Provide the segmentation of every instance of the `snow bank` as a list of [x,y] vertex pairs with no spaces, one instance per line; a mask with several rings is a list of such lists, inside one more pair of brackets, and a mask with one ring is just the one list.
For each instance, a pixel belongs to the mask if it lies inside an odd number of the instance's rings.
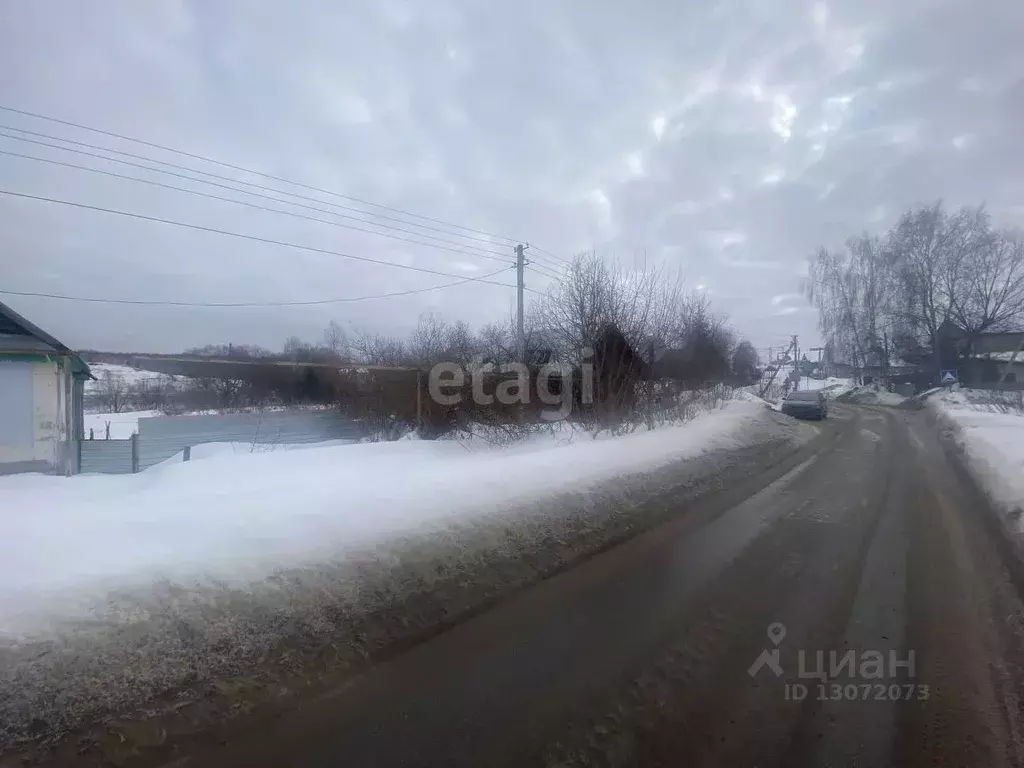
[[896,407],[902,405],[908,398],[888,391],[875,384],[860,386],[853,386],[841,394],[843,401],[871,405],[879,405]]
[[406,441],[251,454],[216,453],[201,461],[165,465],[137,475],[60,478],[35,475],[0,479],[0,509],[16,511],[0,518],[0,750],[32,731],[56,736],[105,714],[129,711],[166,692],[269,666],[286,651],[289,669],[304,658],[351,664],[382,647],[421,632],[616,539],[678,512],[680,502],[753,472],[818,433],[753,403],[733,402],[684,426],[614,438],[565,440],[557,429],[534,444],[506,450],[468,448],[457,441]]
[[1016,391],[1002,391],[961,388],[956,385],[953,389],[937,388],[923,394],[936,405],[952,411],[969,411],[993,413],[1024,413],[1024,392]]
[[829,377],[823,380],[807,380],[812,385],[807,388],[822,390],[830,397],[834,398],[852,391],[856,386],[855,382],[851,379],[833,377]]
[[739,401],[757,404],[770,409],[777,409],[777,405],[763,398],[758,394],[757,385],[739,389],[734,393],[734,398]]
[[964,389],[958,391],[937,393],[927,399],[927,403],[962,452],[972,475],[994,503],[1003,511],[1015,534],[1024,534],[1024,406],[1017,410],[1007,404],[1016,399],[1015,394]]
[[87,591],[90,585],[136,586],[160,579],[182,580],[215,579],[237,583],[265,577],[277,569],[340,556],[400,533],[435,531],[466,516],[485,516],[502,507],[614,477],[648,470],[716,448],[736,447],[744,424],[754,416],[750,404],[737,404],[685,426],[605,440],[583,437],[572,445],[556,446],[540,435],[535,442],[509,451],[468,449],[457,441],[411,441],[336,446],[309,450],[237,454],[215,448],[204,461],[168,464],[145,474],[87,478],[85,493],[79,495],[79,480],[41,475],[0,479],[0,509],[33,509],[32,514],[10,516],[0,523],[0,632],[18,630],[19,608],[37,611],[53,591]]
[[[797,388],[802,391],[823,391],[830,399],[846,394],[855,387],[852,380],[833,377],[822,379],[815,379],[807,377],[802,377]],[[785,378],[780,371],[765,398],[760,398],[761,383],[739,389],[734,396],[744,399],[763,402],[775,410],[780,410],[783,397],[783,389],[782,384]]]
[[[237,456],[292,451],[313,450],[354,444],[359,441],[344,439],[338,439],[309,443],[287,444],[270,443],[266,444],[255,444],[251,442],[219,442],[201,443],[191,447],[190,454],[190,461],[197,461],[226,456]],[[184,452],[179,452],[173,456],[143,471],[154,474],[161,467],[182,463],[184,459]]]

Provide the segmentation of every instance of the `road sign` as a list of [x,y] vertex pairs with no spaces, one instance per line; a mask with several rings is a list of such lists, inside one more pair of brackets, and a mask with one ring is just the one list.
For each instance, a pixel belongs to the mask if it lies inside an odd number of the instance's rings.
[[940,371],[940,384],[945,385],[958,383],[958,376],[957,369],[945,369]]

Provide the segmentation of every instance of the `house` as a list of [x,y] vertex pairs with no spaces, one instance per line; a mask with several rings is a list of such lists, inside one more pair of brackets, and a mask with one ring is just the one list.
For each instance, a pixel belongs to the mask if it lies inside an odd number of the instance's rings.
[[83,399],[85,380],[92,378],[89,368],[82,359],[65,345],[0,302],[0,475],[21,472],[38,472],[71,474],[77,471],[77,453],[74,442],[82,438],[84,414]]
[[1024,332],[985,332],[969,335],[947,320],[939,329],[939,368],[957,368],[959,382],[967,388],[1024,390]]
[[612,323],[605,323],[599,328],[594,341],[595,396],[599,402],[609,398],[627,400],[632,398],[632,385],[638,381],[650,378],[650,366],[641,353],[634,349],[621,330]]
[[729,361],[714,339],[698,336],[679,348],[666,347],[648,342],[645,358],[653,358],[653,366],[647,366],[655,380],[670,380],[692,386],[698,386],[726,380],[731,374]]

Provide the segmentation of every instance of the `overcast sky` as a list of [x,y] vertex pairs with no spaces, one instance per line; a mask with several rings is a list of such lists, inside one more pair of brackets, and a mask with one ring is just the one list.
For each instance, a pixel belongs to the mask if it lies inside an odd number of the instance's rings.
[[[951,204],[985,202],[1003,224],[1024,224],[1024,4],[1016,0],[753,0],[715,3],[704,0],[525,0],[511,4],[473,0],[295,0],[291,2],[10,0],[0,4],[0,104],[113,131],[480,230],[528,241],[564,258],[590,247],[609,259],[677,265],[756,346],[778,345],[795,332],[807,347],[816,339],[816,315],[794,291],[810,252],[865,229],[882,231],[904,207],[942,197]],[[0,289],[116,298],[205,302],[268,302],[359,296],[453,282],[449,278],[0,195]],[[428,309],[475,324],[507,316],[516,292],[506,287],[469,284],[414,296],[306,308],[190,309],[87,304],[0,296],[73,347],[164,351],[227,340],[277,347],[292,333],[316,341],[327,321],[388,332],[402,332]],[[504,262],[440,250],[77,170],[0,155],[0,188],[113,208],[471,277],[501,269]],[[228,175],[237,172],[26,116],[0,112],[0,124],[116,148]],[[267,201],[2,137],[0,148],[275,205]],[[549,279],[529,269],[526,283],[542,291]],[[465,242],[508,255],[507,243]],[[305,208],[292,211],[351,224]],[[494,279],[514,284],[512,271]]]

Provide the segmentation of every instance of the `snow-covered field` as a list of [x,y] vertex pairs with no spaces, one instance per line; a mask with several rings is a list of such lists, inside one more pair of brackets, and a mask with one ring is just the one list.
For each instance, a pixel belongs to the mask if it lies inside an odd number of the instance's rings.
[[104,380],[108,374],[122,381],[127,387],[135,387],[158,384],[167,387],[175,387],[185,380],[184,377],[178,377],[151,371],[141,370],[127,366],[105,363],[94,363],[89,366],[95,380],[87,380],[85,384],[85,391],[86,395],[102,393],[104,385]]
[[[33,475],[0,478],[0,509],[19,511],[0,518],[0,750],[36,720],[58,733],[105,712],[125,711],[166,690],[250,668],[282,646],[357,648],[414,631],[541,574],[617,536],[654,523],[644,499],[671,488],[673,503],[660,505],[668,515],[684,499],[721,484],[726,473],[751,472],[769,457],[812,438],[816,429],[784,419],[757,403],[731,402],[682,426],[614,438],[552,433],[507,451],[472,441],[406,441],[248,454],[220,450],[201,461],[167,464],[137,475],[61,478]],[[642,479],[671,464],[674,486]],[[422,609],[394,619],[396,607],[418,602]]]
[[1024,508],[1024,403],[1021,399],[1021,393],[1005,393],[966,389],[951,392],[935,392],[925,400],[963,453],[971,473],[989,496],[1003,511],[1018,533],[1024,533],[1024,517],[1020,516]]
[[[164,415],[159,411],[132,411],[117,413],[85,413],[84,418],[84,434],[88,439],[91,429],[95,439],[129,439],[133,433],[138,432],[138,422],[140,418],[154,417]],[[109,438],[106,431],[108,423],[110,427]]]

